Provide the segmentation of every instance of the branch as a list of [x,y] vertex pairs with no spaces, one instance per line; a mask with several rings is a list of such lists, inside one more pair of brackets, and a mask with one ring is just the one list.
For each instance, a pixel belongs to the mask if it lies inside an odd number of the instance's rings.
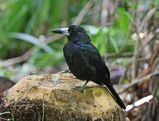
[[123,89],[118,92],[119,94],[122,93],[128,89],[132,87],[137,84],[141,83],[153,77],[154,76],[155,76],[159,75],[159,71],[155,71],[157,72],[154,72],[150,74],[138,79],[135,79],[131,82],[133,83],[129,83],[131,84],[125,86]]
[[130,105],[127,105],[126,108],[126,112],[128,112],[135,108],[140,106],[144,104],[149,102],[149,101],[153,99],[153,97],[154,96],[151,95],[147,96],[141,99]]
[[28,50],[25,54],[24,54],[21,56],[13,58],[0,62],[3,68],[4,67],[8,67],[12,65],[26,61],[30,58],[31,50],[33,49]]
[[92,2],[87,2],[86,4],[81,11],[80,11],[75,20],[73,23],[74,24],[79,25],[86,14],[89,10],[93,4]]

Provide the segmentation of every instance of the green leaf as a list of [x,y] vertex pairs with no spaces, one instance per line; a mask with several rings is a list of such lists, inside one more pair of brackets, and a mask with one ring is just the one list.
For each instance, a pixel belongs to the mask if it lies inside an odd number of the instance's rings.
[[117,28],[118,26],[120,30],[126,33],[128,32],[130,23],[133,19],[132,18],[130,14],[126,11],[125,10],[124,8],[118,8],[117,11],[119,15],[117,21],[116,25],[117,23]]
[[54,51],[52,49],[52,48],[48,46],[48,45],[41,41],[37,38],[28,34],[22,33],[9,33],[8,36],[9,37],[18,39],[26,41],[35,45],[39,47],[45,51],[49,53]]

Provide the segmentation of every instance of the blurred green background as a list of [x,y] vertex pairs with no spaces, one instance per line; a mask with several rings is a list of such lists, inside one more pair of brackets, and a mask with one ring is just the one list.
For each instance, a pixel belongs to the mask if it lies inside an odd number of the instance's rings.
[[[147,11],[153,6],[157,6],[158,2],[157,0],[153,2],[146,0],[135,1],[121,0],[117,1],[113,0],[49,0],[0,0],[0,75],[17,79],[25,75],[39,73],[50,73],[59,71],[67,69],[64,59],[62,49],[67,39],[54,34],[49,31],[53,28],[62,27],[66,27],[74,23],[82,25],[88,32],[94,45],[98,48],[100,52],[107,62],[108,58],[109,60],[108,66],[114,64],[127,65],[130,58],[126,58],[132,56],[135,45],[135,41],[131,39],[131,35],[135,30],[134,21],[137,21],[136,16],[136,11],[139,11],[138,18],[139,18],[145,15],[146,11]],[[127,57],[115,59],[115,56],[125,56]]]

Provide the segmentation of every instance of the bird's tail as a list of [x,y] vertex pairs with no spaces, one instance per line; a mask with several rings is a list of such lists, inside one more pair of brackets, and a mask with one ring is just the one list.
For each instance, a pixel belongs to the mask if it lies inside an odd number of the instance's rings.
[[108,89],[113,97],[114,99],[121,108],[125,109],[126,108],[125,105],[115,90],[112,85],[110,81],[107,81],[105,84]]

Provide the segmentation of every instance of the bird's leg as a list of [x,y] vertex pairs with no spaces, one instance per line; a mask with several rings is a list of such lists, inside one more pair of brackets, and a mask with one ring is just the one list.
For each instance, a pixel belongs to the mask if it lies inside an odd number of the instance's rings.
[[87,84],[89,82],[88,79],[82,87],[84,88]]
[[77,87],[77,86],[73,89],[78,89],[79,91],[83,91],[85,87],[89,81],[86,81],[83,86],[78,87],[80,86]]
[[85,87],[89,81],[87,80],[84,84],[80,89],[82,91]]

